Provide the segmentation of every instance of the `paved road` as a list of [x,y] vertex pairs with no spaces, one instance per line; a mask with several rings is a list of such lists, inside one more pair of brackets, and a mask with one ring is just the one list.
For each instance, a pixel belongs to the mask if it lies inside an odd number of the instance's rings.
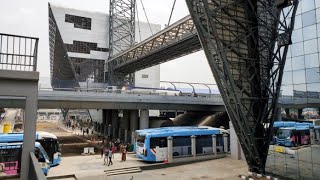
[[127,175],[106,176],[104,170],[116,169],[130,167],[147,166],[151,164],[140,161],[135,158],[133,154],[128,155],[126,162],[120,162],[120,154],[115,153],[114,165],[110,166],[103,165],[103,160],[100,155],[84,156],[62,157],[62,161],[59,166],[51,168],[49,173],[49,177],[58,175],[75,174],[79,180],[91,179],[100,180],[110,179],[111,180],[128,180],[133,177],[134,180],[161,180],[165,179],[182,180],[214,179],[225,180],[239,179],[237,176],[241,173],[247,173],[247,166],[245,161],[233,160],[229,158],[225,158],[195,163],[173,167],[153,170],[145,170],[140,173],[126,174]]

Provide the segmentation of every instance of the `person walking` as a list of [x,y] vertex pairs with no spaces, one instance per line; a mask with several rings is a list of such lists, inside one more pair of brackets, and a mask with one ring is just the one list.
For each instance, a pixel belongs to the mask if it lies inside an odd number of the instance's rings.
[[104,151],[104,147],[102,145],[100,149],[101,157],[102,159],[103,157]]
[[112,160],[113,152],[112,154],[112,149],[109,149],[108,154],[109,161],[108,166],[111,164],[112,166],[113,164]]
[[108,160],[109,150],[106,146],[106,148],[104,148],[104,165],[108,164]]

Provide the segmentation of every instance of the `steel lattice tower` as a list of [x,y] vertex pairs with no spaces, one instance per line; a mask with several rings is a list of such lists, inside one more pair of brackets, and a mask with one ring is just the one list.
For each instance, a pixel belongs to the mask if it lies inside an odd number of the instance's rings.
[[[118,53],[127,49],[134,45],[135,41],[135,16],[136,0],[110,0],[109,21],[109,60]],[[109,84],[116,85],[120,85],[127,84],[134,85],[134,73],[127,76],[123,74],[114,74],[112,64],[106,61],[105,66],[105,74],[106,80]]]
[[224,101],[226,109],[235,129],[246,158],[250,171],[264,173],[266,160],[269,147],[271,131],[275,116],[287,51],[290,44],[296,10],[298,5],[298,0],[186,0],[191,15],[195,25],[203,48],[219,89]]

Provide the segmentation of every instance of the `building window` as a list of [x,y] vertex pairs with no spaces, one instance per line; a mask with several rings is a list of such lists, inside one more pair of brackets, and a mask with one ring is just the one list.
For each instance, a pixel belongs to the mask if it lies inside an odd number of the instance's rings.
[[148,75],[146,74],[142,74],[142,78],[148,78]]
[[302,14],[302,19],[303,27],[304,27],[312,25],[316,23],[316,15],[315,10],[311,10],[313,11],[309,11],[307,12]]
[[107,48],[101,48],[97,46],[97,43],[86,42],[82,41],[73,41],[73,44],[65,44],[68,52],[72,52],[81,53],[90,54],[90,52],[91,50],[103,52],[107,52],[110,50]]
[[66,14],[65,17],[65,22],[72,23],[73,23],[75,28],[77,28],[91,30],[91,18],[89,18],[78,16]]

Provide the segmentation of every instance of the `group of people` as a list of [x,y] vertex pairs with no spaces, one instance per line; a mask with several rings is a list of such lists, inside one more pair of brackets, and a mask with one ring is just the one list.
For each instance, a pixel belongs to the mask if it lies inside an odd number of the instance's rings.
[[[102,159],[104,155],[104,165],[109,165],[107,166],[113,165],[112,158],[114,159],[114,155],[117,150],[117,146],[111,141],[109,141],[106,146],[101,146],[101,151],[100,151]],[[120,153],[122,153],[121,157],[121,161],[126,161],[127,145],[123,144],[119,144],[119,149]]]

